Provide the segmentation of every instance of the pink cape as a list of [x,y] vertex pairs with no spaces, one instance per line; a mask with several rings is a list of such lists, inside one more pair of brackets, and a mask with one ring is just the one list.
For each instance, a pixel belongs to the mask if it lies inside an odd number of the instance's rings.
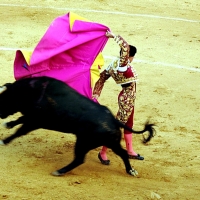
[[33,77],[48,76],[63,81],[83,95],[89,98],[92,98],[92,86],[91,81],[92,77],[91,68],[94,62],[97,64],[93,66],[93,70],[98,71],[98,61],[95,60],[102,51],[108,39],[105,35],[106,32],[109,28],[101,24],[84,20],[75,14],[71,12],[63,16],[58,17],[53,21],[40,41],[35,48],[30,58],[30,62],[28,62],[22,51],[18,50],[16,53],[14,64],[14,75],[16,80],[28,77]]

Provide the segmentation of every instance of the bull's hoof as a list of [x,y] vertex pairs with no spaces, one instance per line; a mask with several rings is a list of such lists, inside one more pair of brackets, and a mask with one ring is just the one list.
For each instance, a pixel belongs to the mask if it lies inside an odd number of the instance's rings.
[[65,174],[63,173],[58,172],[60,171],[55,171],[51,173],[53,176],[63,176]]
[[4,140],[0,140],[0,145],[4,145],[6,144],[2,141]]
[[133,176],[137,176],[138,174],[138,173],[135,169],[131,169],[131,171],[130,169],[128,173]]

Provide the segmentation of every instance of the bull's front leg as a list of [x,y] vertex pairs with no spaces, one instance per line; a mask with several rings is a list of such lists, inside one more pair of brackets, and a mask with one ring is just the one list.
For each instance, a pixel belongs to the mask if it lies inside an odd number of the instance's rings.
[[9,143],[14,139],[23,135],[25,135],[31,131],[36,129],[38,128],[34,128],[29,124],[23,124],[14,134],[2,140],[0,140],[0,144],[3,145],[5,145]]
[[134,169],[131,167],[127,151],[122,148],[120,144],[116,143],[113,140],[112,147],[110,147],[113,151],[115,153],[119,156],[120,156],[123,161],[125,165],[126,171],[127,173],[133,176],[137,176],[138,174],[138,172]]
[[20,117],[16,120],[8,122],[7,122],[3,124],[4,126],[5,127],[9,129],[10,129],[17,125],[22,124],[23,124],[25,120],[25,116],[22,116]]

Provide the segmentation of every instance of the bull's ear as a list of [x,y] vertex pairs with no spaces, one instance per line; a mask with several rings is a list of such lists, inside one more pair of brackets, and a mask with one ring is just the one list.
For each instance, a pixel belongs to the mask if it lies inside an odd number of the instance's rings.
[[4,92],[7,88],[6,86],[0,86],[0,94]]

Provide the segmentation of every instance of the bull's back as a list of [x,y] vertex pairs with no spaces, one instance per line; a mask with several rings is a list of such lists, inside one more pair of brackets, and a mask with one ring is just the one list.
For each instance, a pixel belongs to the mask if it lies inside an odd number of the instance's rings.
[[53,106],[58,109],[59,108],[64,110],[69,113],[70,112],[71,112],[76,115],[77,115],[89,112],[88,111],[92,114],[98,111],[98,108],[99,110],[101,106],[91,100],[80,94],[75,90],[64,83],[59,81],[53,81],[51,85],[50,83],[49,86],[46,91],[45,96],[45,98],[47,98],[49,103]]
[[37,103],[40,108],[40,106],[49,111],[52,111],[52,114],[57,116],[58,117],[66,117],[72,120],[73,120],[74,117],[77,121],[78,118],[84,118],[84,117],[88,119],[93,116],[98,115],[101,111],[102,113],[102,107],[104,107],[97,103],[93,101],[80,94],[75,90],[63,82],[52,78],[46,77],[37,77],[39,78],[30,79],[30,83],[36,81],[33,87],[33,89],[37,90],[38,86],[41,90],[40,93],[41,97],[39,97],[40,102],[38,101]]

